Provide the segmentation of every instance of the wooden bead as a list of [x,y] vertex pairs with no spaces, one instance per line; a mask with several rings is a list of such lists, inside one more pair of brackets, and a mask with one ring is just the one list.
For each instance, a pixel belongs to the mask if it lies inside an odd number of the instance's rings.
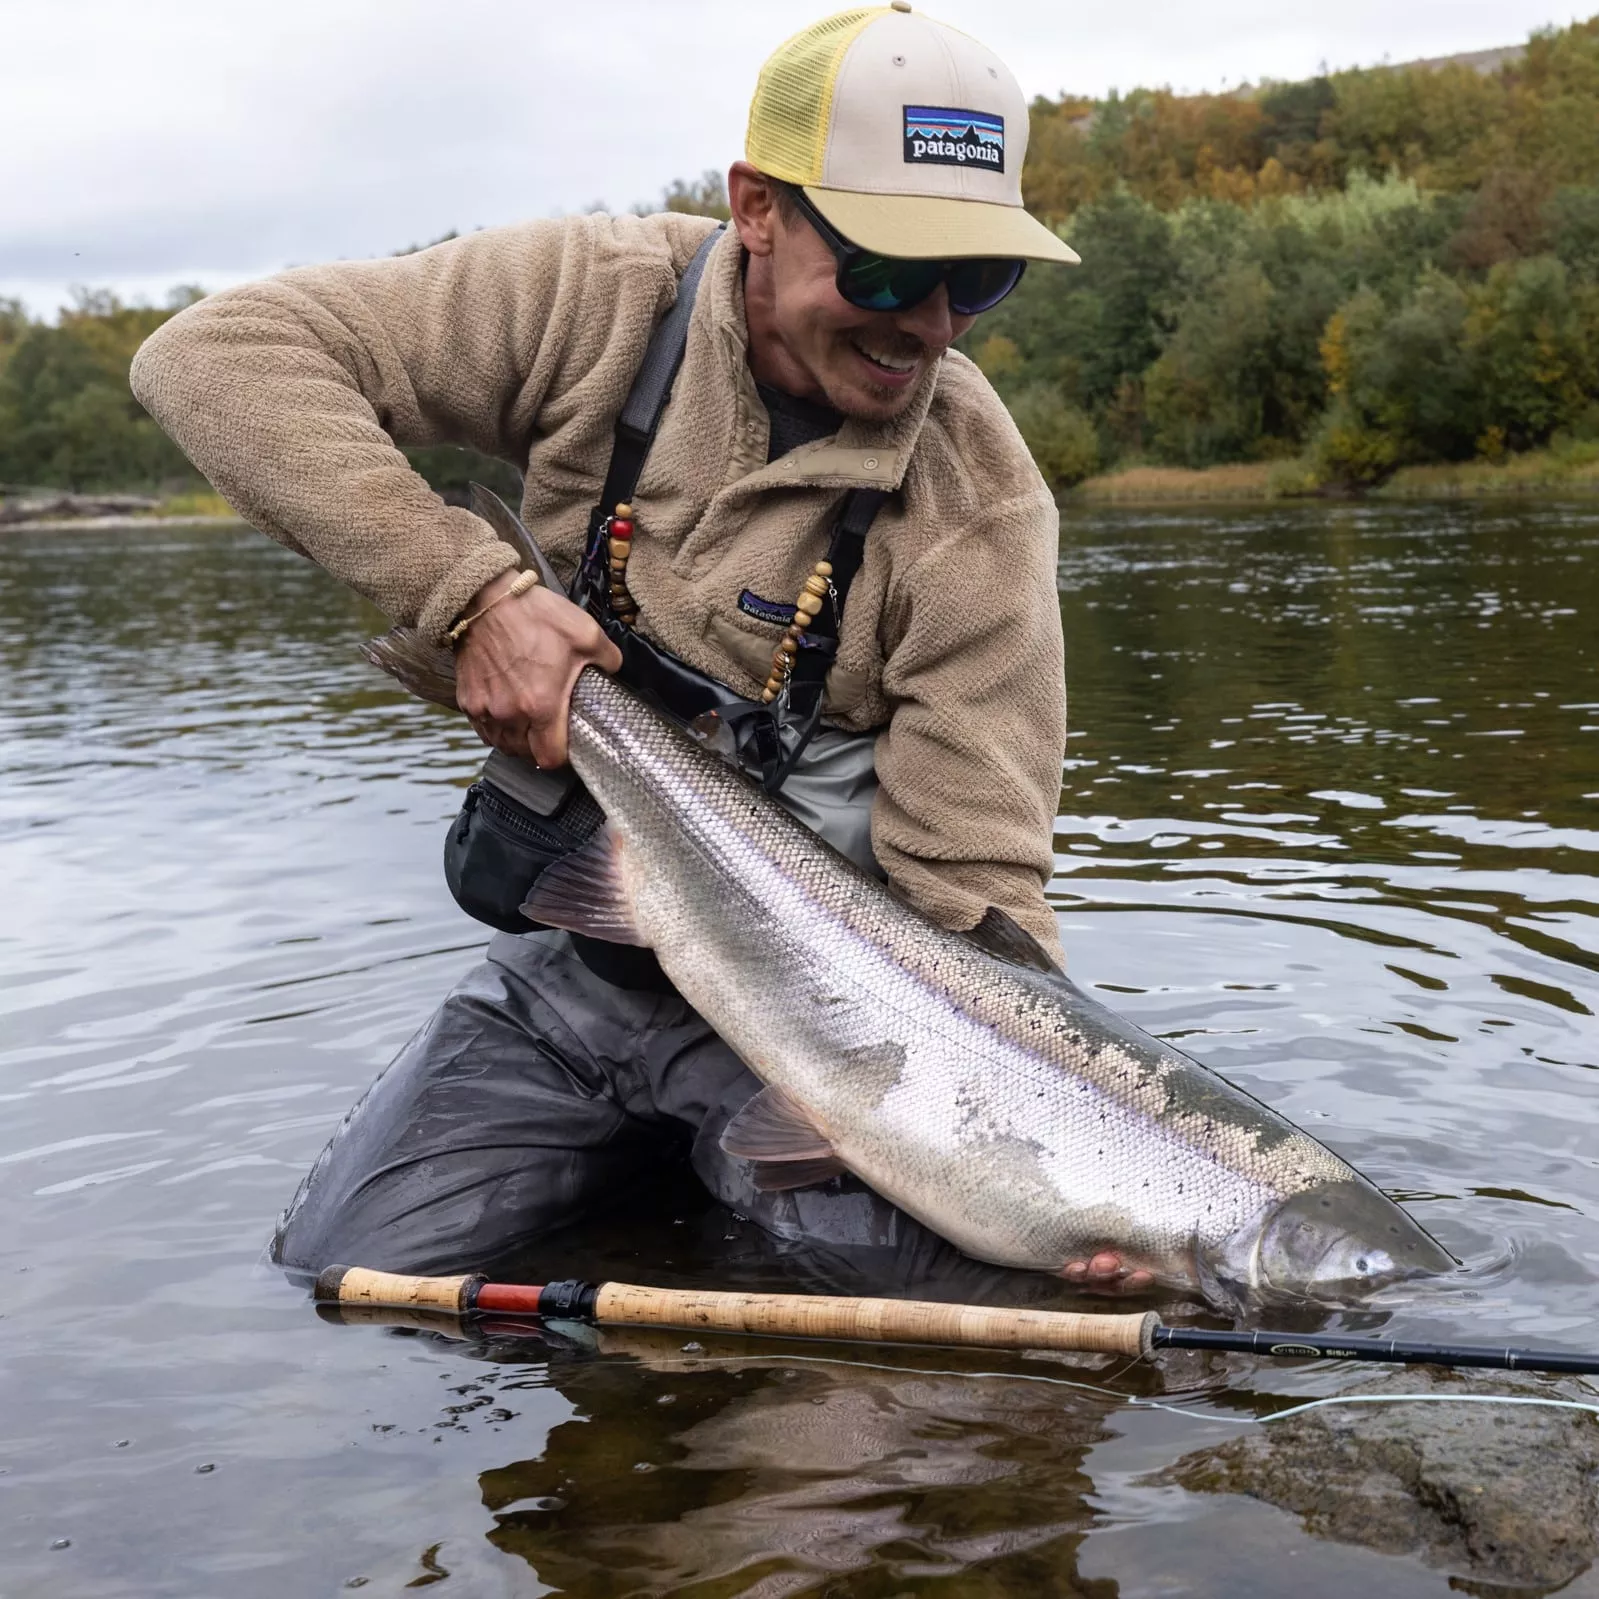
[[633,515],[633,508],[629,502],[619,502],[615,508],[614,517],[621,519],[631,519]]
[[814,575],[806,580],[805,591],[820,599],[826,596],[828,590],[826,580]]
[[624,561],[628,558],[630,551],[630,545],[627,539],[619,537],[612,537],[609,541],[609,549],[612,557]]
[[634,531],[634,524],[631,520],[620,518],[613,518],[609,525],[611,536],[625,540],[630,539]]
[[794,638],[786,636],[779,643],[778,650],[785,656],[792,656],[798,653],[799,645]]
[[796,606],[795,620],[802,630],[808,628],[815,621],[816,610],[807,610]]
[[816,563],[813,569],[814,574],[825,579],[831,576],[833,572],[832,564],[824,559]]

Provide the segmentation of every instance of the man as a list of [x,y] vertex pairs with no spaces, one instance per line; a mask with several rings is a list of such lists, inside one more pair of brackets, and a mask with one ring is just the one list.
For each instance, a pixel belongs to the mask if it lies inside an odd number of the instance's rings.
[[[1065,720],[1053,502],[1005,410],[976,369],[948,347],[1019,278],[1023,262],[1077,259],[1020,206],[1027,109],[1012,76],[985,48],[895,2],[827,18],[785,43],[762,69],[745,151],[728,175],[732,225],[707,256],[674,389],[636,488],[625,579],[639,633],[691,670],[757,699],[800,590],[850,489],[882,490],[826,681],[827,727],[868,750],[869,859],[920,909],[952,928],[969,928],[994,904],[1058,951],[1046,900]],[[593,616],[542,585],[521,592],[515,552],[470,512],[442,507],[395,446],[457,441],[525,467],[524,521],[560,568],[577,566],[607,470],[614,426],[650,339],[712,224],[665,216],[571,218],[483,232],[408,257],[300,270],[202,301],[155,334],[134,363],[134,391],[244,517],[434,639],[458,636],[457,699],[486,744],[550,770],[565,763],[568,698],[585,665],[615,672],[623,657]],[[488,1266],[644,1181],[685,1148],[709,1188],[780,1236],[855,1256],[932,1261],[948,1248],[853,1180],[763,1197],[716,1137],[757,1081],[663,982],[632,983],[561,933],[503,934],[347,1119],[281,1222],[274,1253],[288,1267],[314,1271],[334,1259],[409,1271]],[[1071,1275],[1108,1286],[1122,1280],[1113,1256],[1075,1264]]]

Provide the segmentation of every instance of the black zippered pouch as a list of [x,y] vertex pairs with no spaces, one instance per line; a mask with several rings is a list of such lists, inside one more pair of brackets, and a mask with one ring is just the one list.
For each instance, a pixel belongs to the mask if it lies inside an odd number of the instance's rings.
[[511,934],[526,933],[539,926],[519,911],[537,878],[547,867],[577,849],[600,825],[604,813],[572,773],[547,774],[496,752],[468,790],[462,808],[445,838],[444,875],[459,908],[474,919]]

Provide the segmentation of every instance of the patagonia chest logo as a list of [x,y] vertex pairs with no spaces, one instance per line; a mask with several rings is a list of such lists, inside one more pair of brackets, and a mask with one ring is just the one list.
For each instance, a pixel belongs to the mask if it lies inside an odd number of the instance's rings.
[[1002,116],[964,109],[904,106],[904,161],[912,164],[971,165],[997,172],[1005,171],[1005,130]]
[[762,598],[746,587],[739,596],[737,604],[741,612],[764,622],[783,627],[787,627],[794,620],[795,606],[772,601]]
[[[737,605],[740,612],[766,623],[786,629],[795,619],[796,607],[791,603],[782,603],[765,599],[746,587],[738,597]],[[805,649],[824,647],[825,642],[807,635],[801,638],[801,647]]]

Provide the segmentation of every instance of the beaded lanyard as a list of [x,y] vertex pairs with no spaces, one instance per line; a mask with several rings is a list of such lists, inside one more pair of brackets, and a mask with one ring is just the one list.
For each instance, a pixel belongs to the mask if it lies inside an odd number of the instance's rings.
[[794,618],[773,653],[771,670],[761,695],[762,704],[770,704],[787,685],[792,674],[794,661],[804,641],[805,631],[813,624],[825,601],[832,598],[835,617],[840,610],[839,597],[831,581],[833,570],[832,562],[824,559],[816,562],[796,601]]
[[624,627],[632,627],[638,617],[638,606],[626,585],[625,572],[634,531],[633,509],[630,503],[621,500],[605,523],[605,535],[608,541],[610,580],[609,590],[612,614]]

